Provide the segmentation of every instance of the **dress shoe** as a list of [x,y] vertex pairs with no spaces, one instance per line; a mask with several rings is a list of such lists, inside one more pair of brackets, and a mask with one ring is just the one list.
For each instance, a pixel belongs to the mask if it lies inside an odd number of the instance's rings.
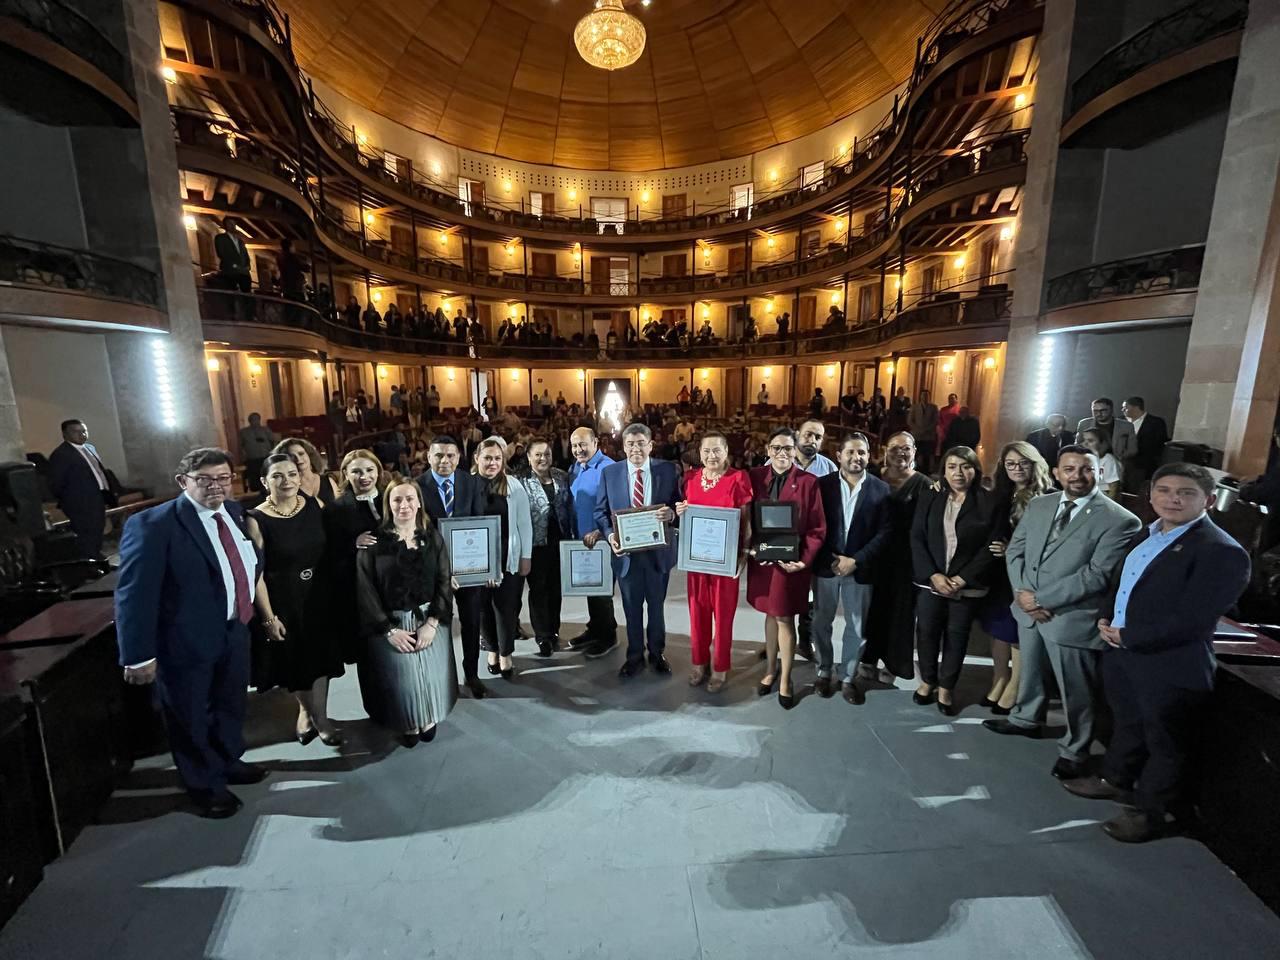
[[795,706],[797,701],[793,694],[784,694],[779,689],[778,698],[778,702],[784,710],[790,710]]
[[191,796],[195,806],[195,811],[198,816],[208,819],[225,819],[234,815],[243,805],[239,798],[227,791],[216,794],[205,791],[193,792]]
[[569,640],[568,645],[570,650],[581,650],[589,647],[596,643],[596,638],[591,635],[589,631],[585,631],[582,634]]
[[319,733],[320,740],[327,746],[334,747],[338,747],[345,744],[345,737],[336,731],[332,733]]
[[653,655],[649,655],[649,664],[652,669],[660,675],[671,675],[672,671],[671,665],[663,654]]
[[586,648],[584,654],[587,658],[594,659],[601,658],[611,653],[618,644],[616,637],[613,638],[597,641]]
[[822,698],[830,698],[834,692],[834,683],[831,677],[827,677],[819,676],[815,682],[815,693]]
[[1085,776],[1085,767],[1083,763],[1065,758],[1059,758],[1051,770],[1051,775],[1060,780],[1076,780]]
[[771,692],[778,681],[778,676],[776,675],[768,682],[761,681],[757,687],[757,695],[761,697],[767,696]]
[[861,705],[865,703],[865,694],[859,686],[855,682],[849,681],[843,681],[841,688],[842,697],[845,701],[853,705]]
[[419,733],[418,738],[420,742],[429,743],[435,739],[438,727],[433,724],[430,728]]
[[305,731],[299,732],[295,732],[296,738],[299,744],[306,746],[317,738],[318,732],[314,727],[310,727]]
[[985,697],[980,701],[979,706],[986,709],[994,708],[998,706],[998,702],[994,701],[987,697]]
[[953,717],[958,715],[960,711],[955,703],[944,703],[940,700],[937,700],[937,707],[940,713],[948,717]]
[[927,705],[935,702],[936,694],[932,691],[926,694],[922,694],[915,690],[912,695],[913,702],[917,705]]
[[487,689],[479,679],[478,677],[473,677],[466,680],[466,685],[471,693],[473,698],[477,700],[482,699],[488,696]]
[[701,685],[708,680],[709,672],[709,668],[704,664],[702,665],[693,665],[688,678],[688,685],[692,687],[696,687]]
[[1088,776],[1080,778],[1064,780],[1062,784],[1067,791],[1082,798],[1107,800],[1127,804],[1132,804],[1134,798],[1132,790],[1120,787],[1099,776]]
[[795,651],[796,656],[812,662],[817,659],[815,655],[811,642],[798,642]]
[[717,674],[713,673],[707,685],[707,693],[712,694],[720,692],[727,683],[727,673],[723,674]]
[[227,783],[235,785],[246,785],[259,783],[266,778],[268,772],[265,768],[239,760],[228,765],[226,772]]
[[1002,717],[1010,715],[1012,711],[1012,707],[1003,707],[997,704],[991,707],[990,710],[993,715]]
[[1016,724],[1011,721],[1002,719],[988,719],[983,721],[984,728],[1003,735],[1013,735],[1026,737],[1030,739],[1043,739],[1043,734],[1042,728],[1038,726],[1032,727],[1027,727]]
[[553,654],[554,650],[552,641],[548,639],[540,639],[537,641],[538,651],[538,656],[542,658],[550,658]]
[[486,664],[489,675],[498,676],[501,672],[498,662],[494,661]]
[[401,735],[398,737],[400,744],[406,748],[412,748],[416,746],[419,741],[419,734],[415,733],[407,733]]
[[1143,843],[1169,836],[1177,832],[1176,824],[1134,808],[1126,808],[1120,815],[1102,824],[1102,829],[1109,836],[1118,841],[1128,843]]
[[878,672],[873,664],[859,663],[856,669],[855,678],[868,681],[874,682],[878,681],[879,677]]
[[618,675],[619,679],[628,679],[638,675],[644,670],[644,662],[641,658],[640,660],[627,660],[620,669]]

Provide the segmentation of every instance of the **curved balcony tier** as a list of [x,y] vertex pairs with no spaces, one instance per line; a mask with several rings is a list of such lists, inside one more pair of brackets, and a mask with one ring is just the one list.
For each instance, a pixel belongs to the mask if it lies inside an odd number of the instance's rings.
[[[289,127],[296,110],[327,163],[376,209],[400,205],[414,210],[427,222],[461,226],[490,237],[530,234],[551,243],[571,244],[590,238],[593,245],[632,249],[728,237],[775,226],[805,215],[848,210],[860,192],[879,184],[879,195],[904,170],[893,158],[903,149],[926,153],[954,149],[1006,99],[1013,99],[1027,78],[1012,73],[1001,51],[1038,35],[1043,19],[1043,0],[980,0],[950,5],[921,40],[921,53],[912,77],[890,113],[816,184],[788,183],[760,197],[749,209],[729,209],[728,204],[682,217],[626,220],[620,230],[580,214],[568,217],[563,210],[537,217],[513,207],[458,200],[450,186],[421,175],[409,162],[390,170],[382,152],[362,141],[316,98],[291,56],[288,26],[268,3],[215,0],[168,0],[180,9],[191,10],[212,23],[224,23],[268,50],[299,103],[285,106],[263,106],[260,75],[244,79],[255,88],[250,96],[234,97],[226,92],[236,77],[222,70],[209,90],[215,101],[242,104],[246,115],[233,117],[237,127],[292,145],[299,133]],[[956,71],[984,56],[1000,58],[999,69],[980,69],[980,79],[960,84]],[[955,90],[946,89],[946,78],[955,79]],[[191,75],[212,84],[213,78]],[[250,104],[260,108],[250,116]],[[187,65],[171,61],[180,70]]]
[[1093,265],[1051,279],[1047,284],[1045,311],[1038,325],[1041,333],[1189,322],[1194,313],[1205,248],[1200,243]]

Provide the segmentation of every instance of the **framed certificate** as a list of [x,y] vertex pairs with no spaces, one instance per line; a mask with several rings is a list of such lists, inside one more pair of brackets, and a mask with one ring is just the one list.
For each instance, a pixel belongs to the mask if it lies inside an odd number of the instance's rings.
[[502,535],[501,518],[495,515],[443,518],[438,523],[449,554],[452,574],[460,587],[478,586],[502,579],[500,539]]
[[680,534],[678,538],[678,569],[712,575],[734,577],[739,570],[738,552],[742,515],[739,509],[690,504],[682,515]]
[[612,596],[613,589],[612,550],[602,538],[593,548],[588,548],[580,541],[561,541],[559,545],[561,578],[560,583],[562,596]]
[[660,517],[661,505],[624,509],[613,513],[614,532],[622,552],[627,553],[666,548],[667,544],[668,525]]

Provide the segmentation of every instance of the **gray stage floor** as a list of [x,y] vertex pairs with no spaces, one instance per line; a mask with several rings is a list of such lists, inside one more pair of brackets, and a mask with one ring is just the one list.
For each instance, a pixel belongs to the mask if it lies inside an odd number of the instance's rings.
[[[0,958],[504,958],[824,958],[849,956],[931,958],[1231,958],[1280,956],[1280,922],[1201,844],[1181,838],[1133,848],[1110,841],[1095,825],[1115,808],[1071,797],[1048,773],[1057,753],[1052,743],[996,737],[979,726],[986,712],[972,705],[953,721],[911,703],[909,690],[872,690],[864,707],[808,696],[789,714],[754,692],[762,617],[742,605],[732,684],[718,697],[687,689],[688,639],[683,579],[675,579],[667,606],[672,679],[644,675],[621,686],[615,675],[621,653],[597,663],[563,652],[547,665],[521,643],[515,682],[490,682],[491,701],[463,700],[434,743],[406,751],[362,719],[353,675],[336,684],[333,709],[350,736],[343,750],[280,741],[293,730],[288,700],[272,695],[254,699],[250,758],[272,769],[267,782],[238,790],[247,806],[229,821],[207,822],[178,809],[167,759],[144,763],[104,812],[102,824],[87,829],[0,936]],[[967,667],[970,702],[982,695],[989,667]],[[580,600],[566,606],[566,622],[583,622],[585,607]],[[797,675],[807,686],[813,669],[804,663]]]

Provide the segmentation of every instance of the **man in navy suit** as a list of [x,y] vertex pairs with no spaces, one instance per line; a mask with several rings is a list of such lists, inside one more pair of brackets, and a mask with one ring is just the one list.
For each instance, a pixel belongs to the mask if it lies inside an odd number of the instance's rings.
[[93,445],[88,442],[88,429],[79,418],[62,421],[61,430],[64,442],[54,449],[49,458],[49,483],[61,510],[67,517],[81,553],[86,559],[100,558],[104,532],[106,508],[117,505],[110,474]]
[[[660,515],[667,524],[675,520],[674,505],[680,498],[678,470],[673,463],[650,458],[653,445],[651,430],[642,423],[632,423],[621,433],[625,460],[608,464],[603,468],[594,514],[596,528],[607,538],[615,554],[613,565],[623,603],[628,641],[627,658],[618,675],[624,680],[643,671],[646,634],[650,666],[659,674],[670,675],[671,667],[664,655],[665,641],[664,605],[671,570],[676,561],[674,539],[669,536],[665,545],[658,549],[623,553],[613,527],[613,512],[641,506],[661,506]],[[645,624],[645,605],[648,609],[647,631]]]
[[[467,470],[458,470],[461,449],[457,440],[447,435],[438,435],[433,439],[428,452],[429,470],[418,478],[424,508],[432,519],[438,521],[447,517],[469,517],[484,514],[482,482]],[[483,587],[463,587],[454,591],[461,633],[464,683],[476,699],[483,699],[487,692],[478,675],[483,592]]]
[[865,703],[865,695],[857,684],[855,672],[863,639],[863,623],[871,600],[873,565],[891,535],[888,506],[890,490],[885,482],[865,472],[870,458],[869,440],[863,433],[851,433],[843,439],[839,452],[839,472],[819,477],[818,484],[827,521],[825,538],[814,563],[814,612],[811,630],[817,661],[816,691],[824,698],[833,695],[833,661],[832,626],[837,607],[843,602],[845,621],[841,660],[842,697],[851,704]]
[[1108,648],[1102,659],[1107,700],[1115,716],[1114,730],[1101,775],[1064,781],[1066,790],[1086,798],[1136,802],[1102,827],[1112,838],[1125,842],[1144,842],[1172,833],[1187,810],[1183,779],[1201,717],[1212,694],[1216,664],[1211,643],[1219,620],[1241,595],[1249,581],[1250,563],[1247,551],[1209,519],[1206,512],[1214,503],[1215,480],[1205,467],[1178,462],[1155,469],[1149,499],[1159,519],[1142,532],[1129,549],[1097,626]]
[[175,480],[183,492],[173,500],[134,515],[125,526],[120,545],[120,567],[115,599],[118,644],[126,682],[137,684],[156,682],[172,752],[179,773],[201,816],[220,818],[232,816],[242,804],[227,785],[257,783],[266,771],[240,759],[245,749],[243,734],[250,656],[248,625],[260,572],[260,558],[244,530],[244,511],[231,497],[234,472],[230,455],[216,448],[197,448],[181,459]]

